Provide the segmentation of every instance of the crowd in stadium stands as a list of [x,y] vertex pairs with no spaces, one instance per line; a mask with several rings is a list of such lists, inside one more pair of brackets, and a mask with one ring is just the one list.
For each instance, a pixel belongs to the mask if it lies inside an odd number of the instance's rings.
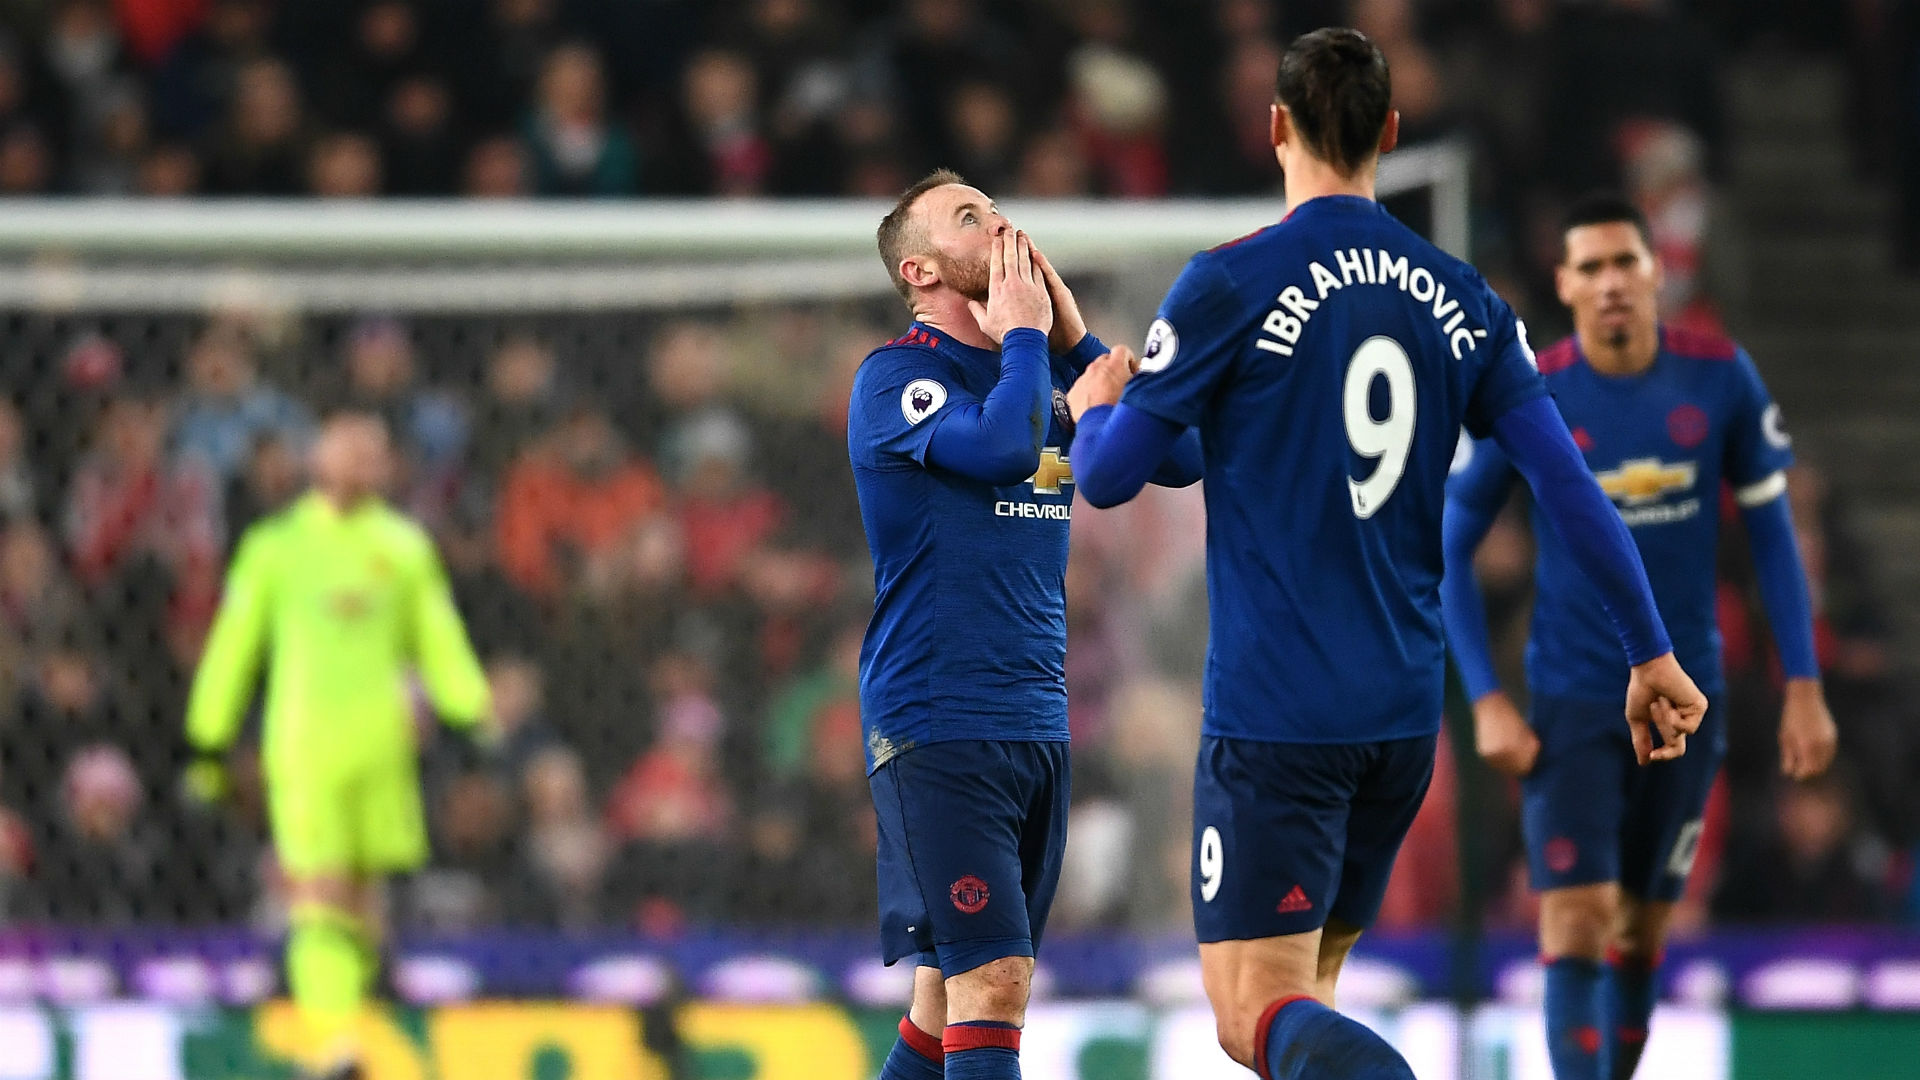
[[[406,462],[396,501],[432,528],[488,669],[502,740],[478,764],[420,716],[434,858],[398,891],[401,924],[444,931],[495,924],[671,928],[707,920],[871,926],[873,824],[863,766],[855,680],[871,585],[845,454],[845,398],[861,355],[898,331],[895,307],[708,312],[698,319],[298,319],[235,309],[202,319],[12,316],[0,371],[13,400],[0,402],[0,917],[78,922],[249,920],[271,926],[281,894],[267,847],[257,763],[243,750],[233,799],[201,808],[179,797],[180,703],[235,538],[302,490],[304,450],[319,412],[348,405],[384,415]],[[891,195],[934,163],[954,165],[991,191],[1044,195],[1255,194],[1277,186],[1264,122],[1280,40],[1297,29],[1351,19],[1387,49],[1411,140],[1468,137],[1480,148],[1487,259],[1522,305],[1551,327],[1552,298],[1537,295],[1557,239],[1540,225],[1568,192],[1617,178],[1649,208],[1669,271],[1668,317],[1712,324],[1706,231],[1725,146],[1714,55],[1727,41],[1803,30],[1835,48],[1863,48],[1857,26],[1823,3],[1290,0],[977,1],[392,0],[331,4],[230,0],[43,0],[0,15],[0,191],[186,195]],[[1736,560],[1723,586],[1734,749],[1706,831],[1692,920],[1874,920],[1897,916],[1920,816],[1910,785],[1913,709],[1890,672],[1885,623],[1838,495],[1808,466],[1795,477],[1796,512],[1822,612],[1821,650],[1846,762],[1833,779],[1792,789],[1775,781],[1771,646]],[[1185,919],[1188,797],[1206,623],[1197,491],[1176,491],[1077,519],[1069,586],[1076,807],[1057,921],[1071,925],[1169,927]],[[1497,922],[1528,925],[1511,789],[1447,750],[1382,919],[1390,927],[1440,923],[1467,890],[1493,894]],[[1528,595],[1529,540],[1516,513],[1479,556],[1514,687]],[[1470,783],[1499,792],[1481,820],[1460,822],[1454,794]],[[1482,844],[1487,880],[1463,881],[1456,835]]]
[[[1846,50],[1855,79],[1855,132],[1863,168],[1896,171],[1920,201],[1920,30],[1894,0],[1291,0],[550,0],[358,0],[320,4],[249,0],[27,0],[0,11],[0,194],[358,196],[891,195],[936,164],[955,167],[992,192],[1035,196],[1263,193],[1276,187],[1265,121],[1279,45],[1297,31],[1347,21],[1374,36],[1392,61],[1405,142],[1464,135],[1482,151],[1487,247],[1531,265],[1554,199],[1609,179],[1628,181],[1655,205],[1665,244],[1683,256],[1703,225],[1690,180],[1725,172],[1716,43],[1763,37]],[[1678,289],[1696,268],[1682,257]]]

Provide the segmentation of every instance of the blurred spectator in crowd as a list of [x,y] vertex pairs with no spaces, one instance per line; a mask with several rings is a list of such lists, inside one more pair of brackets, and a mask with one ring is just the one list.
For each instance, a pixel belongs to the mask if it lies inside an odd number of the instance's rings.
[[41,842],[35,876],[36,909],[40,918],[78,925],[123,926],[144,922],[178,922],[175,898],[161,890],[167,855],[166,836],[154,821],[141,815],[145,799],[139,777],[124,751],[110,744],[91,744],[80,749],[62,764],[59,813]]
[[429,931],[459,932],[499,923],[505,912],[496,884],[507,880],[514,866],[515,807],[506,782],[488,770],[458,772],[437,791],[433,813],[432,859],[428,867],[416,873],[409,885],[406,908],[414,924]]
[[370,198],[381,194],[383,185],[382,164],[378,145],[367,136],[352,131],[325,136],[315,141],[307,159],[306,182],[309,193],[324,198]]
[[70,186],[78,194],[124,196],[141,194],[141,171],[149,150],[148,118],[144,103],[134,90],[121,90],[103,102],[95,136],[76,152],[72,162]]
[[578,571],[585,559],[617,542],[631,525],[663,506],[664,492],[654,468],[626,447],[603,412],[582,406],[564,421],[545,444],[528,449],[507,475],[496,512],[501,566],[516,583],[536,595],[551,596],[558,592],[566,574]]
[[257,520],[286,508],[303,490],[306,482],[305,463],[296,447],[281,433],[269,431],[257,437],[243,473],[229,482],[224,499],[226,537],[239,537]]
[[588,45],[570,44],[554,49],[543,67],[536,104],[523,133],[531,151],[535,190],[544,195],[603,196],[630,194],[639,190],[641,164],[636,147],[628,135],[613,124],[606,115],[604,73],[599,54]]
[[726,721],[713,697],[711,667],[687,652],[663,656],[653,673],[658,704],[654,746],[634,762],[607,799],[606,822],[612,837],[622,845],[616,889],[641,927],[657,931],[673,930],[692,916],[711,918],[724,912],[736,880],[730,841],[735,808],[721,768],[720,744],[726,733]]
[[455,493],[470,434],[465,405],[453,394],[420,385],[413,339],[406,324],[395,318],[369,317],[356,322],[346,336],[344,365],[347,384],[340,403],[343,408],[374,413],[384,420],[406,465],[402,489],[394,493],[413,515],[431,524],[439,521]]
[[768,418],[755,425],[765,443],[760,465],[769,485],[788,509],[783,539],[806,548],[857,559],[866,545],[858,503],[849,472],[842,467],[853,378],[866,354],[891,334],[874,326],[855,326],[825,343],[826,371],[813,371],[812,407],[802,416]]
[[366,130],[377,125],[394,88],[429,62],[420,11],[411,0],[375,0],[359,5],[357,16],[352,20],[345,47],[321,58],[315,101],[316,112],[327,123],[337,127]]
[[53,190],[55,163],[45,137],[37,127],[22,125],[0,132],[0,195],[19,196],[46,194]]
[[174,735],[153,711],[138,709],[114,679],[111,670],[78,631],[64,631],[58,639],[37,644],[36,656],[12,700],[0,742],[0,801],[22,809],[36,825],[44,825],[57,807],[58,792],[50,782],[81,748],[97,743],[112,743],[137,755],[141,776],[149,787],[172,781]]
[[1092,166],[1082,151],[1079,139],[1070,131],[1057,128],[1036,135],[1029,141],[1021,159],[1017,186],[1020,194],[1038,198],[1068,198],[1088,196],[1093,193]]
[[513,332],[504,337],[489,357],[484,373],[485,395],[477,409],[472,428],[485,436],[472,441],[473,466],[483,477],[498,478],[540,436],[550,430],[560,418],[560,394],[555,353],[543,340],[525,332]]
[[953,91],[948,121],[954,138],[952,166],[982,191],[1001,192],[1012,189],[1020,164],[1020,128],[1015,104],[1005,89],[991,83],[971,82]]
[[188,388],[177,412],[171,443],[183,460],[209,468],[223,484],[241,471],[258,437],[268,432],[285,438],[303,452],[314,422],[309,407],[259,378],[249,332],[233,322],[221,321],[210,324],[193,342],[186,360]]
[[521,775],[527,825],[517,856],[518,864],[509,891],[512,922],[577,931],[603,926],[607,918],[605,892],[611,845],[599,822],[591,812],[585,775],[578,753],[557,745],[548,745],[530,757]]
[[760,96],[757,73],[745,57],[728,50],[707,50],[691,58],[686,66],[682,90],[683,122],[689,144],[687,160],[693,164],[688,190],[735,196],[766,194],[774,166],[773,147],[764,132],[759,107]]
[[207,166],[207,189],[210,194],[290,196],[309,190],[308,165],[303,148],[303,116],[298,86],[290,68],[279,59],[263,58],[250,61],[237,71],[229,114],[224,131],[215,143]]
[[533,165],[526,146],[517,138],[503,135],[481,141],[468,152],[464,168],[462,191],[468,196],[476,198],[517,198],[534,194],[531,177]]
[[535,97],[543,66],[563,36],[560,0],[489,0],[472,6],[486,9],[483,17],[463,19],[450,28],[454,33],[451,47],[464,61],[457,67],[458,94],[483,130],[500,130],[520,122],[527,105]]
[[[161,403],[125,396],[108,407],[91,453],[82,461],[73,478],[66,518],[67,544],[74,573],[102,609],[103,625],[119,630],[127,625],[174,640],[199,637],[210,621],[217,600],[222,547],[221,483],[199,459],[171,460],[166,456],[167,415]],[[128,605],[131,597],[165,605],[155,612]]]
[[712,411],[676,431],[667,453],[677,494],[677,513],[686,532],[690,582],[697,596],[710,596],[738,584],[750,558],[771,538],[787,514],[780,498],[754,482],[747,471],[752,436],[744,422],[726,412]]
[[[265,0],[212,0],[205,4],[117,4],[135,56],[154,69],[156,129],[173,139],[196,141],[210,133],[238,89],[242,67],[268,54],[273,15]],[[139,9],[165,25],[163,30],[140,17],[128,18],[131,9]]]
[[[1095,43],[1082,46],[1067,59],[1072,98],[1068,110],[1071,126],[1079,138],[1106,194],[1137,199],[1165,195],[1169,188],[1169,166],[1162,139],[1168,94],[1160,72],[1142,57],[1111,44]],[[1081,10],[1118,15],[1121,9],[1117,4],[1089,4]]]
[[559,745],[557,736],[544,717],[544,676],[538,664],[529,657],[513,653],[502,653],[489,658],[486,670],[492,705],[492,721],[498,742],[495,752],[502,768],[508,775],[519,776],[528,768],[535,757]]
[[1647,215],[1653,249],[1661,261],[1662,283],[1658,302],[1665,324],[1714,333],[1725,332],[1704,281],[1711,194],[1704,173],[1704,147],[1700,140],[1686,129],[1672,123],[1647,122],[1623,125],[1620,134],[1622,157],[1626,166],[1629,194]]
[[41,527],[29,521],[8,526],[0,536],[0,700],[10,700],[30,666],[33,650],[42,649],[83,622],[84,610],[78,591],[68,579],[52,541]]
[[26,434],[18,408],[10,401],[0,397],[0,525],[11,525],[31,522],[38,519],[42,511],[38,491],[39,481],[27,456]]
[[380,138],[387,194],[399,196],[430,196],[451,193],[458,188],[461,154],[461,142],[454,112],[455,103],[446,82],[432,75],[414,75],[398,83],[387,98]]
[[178,197],[197,193],[202,185],[202,162],[186,147],[176,144],[161,144],[153,147],[140,158],[135,175],[135,193],[143,196],[160,197]]
[[1731,849],[1712,909],[1719,919],[1740,922],[1792,922],[1824,924],[1881,920],[1892,914],[1892,899],[1885,886],[1886,854],[1865,843],[1859,830],[1848,772],[1842,767],[1807,782],[1780,784],[1775,795],[1775,814],[1772,829]]
[[1401,114],[1401,143],[1409,145],[1443,136],[1448,122],[1446,87],[1441,78],[1437,59],[1419,32],[1414,0],[1351,0],[1351,24],[1374,40],[1386,57],[1391,68],[1393,107]]
[[607,819],[614,836],[624,841],[644,840],[664,842],[723,837],[732,824],[732,805],[719,771],[719,746],[727,724],[712,696],[711,671],[702,661],[686,653],[674,653],[662,658],[653,676],[659,687],[658,733],[653,748],[636,760],[608,798]]

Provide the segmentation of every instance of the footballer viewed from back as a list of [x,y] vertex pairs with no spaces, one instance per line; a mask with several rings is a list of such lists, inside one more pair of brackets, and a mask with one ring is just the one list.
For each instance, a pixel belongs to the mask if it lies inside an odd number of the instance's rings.
[[1398,849],[1427,789],[1440,722],[1445,658],[1438,594],[1443,568],[1440,534],[1446,476],[1462,426],[1507,448],[1607,602],[1634,675],[1626,710],[1644,759],[1678,757],[1707,704],[1674,659],[1636,552],[1552,406],[1518,320],[1475,271],[1398,223],[1372,198],[1379,154],[1393,148],[1398,129],[1386,59],[1363,34],[1330,28],[1297,38],[1280,62],[1270,129],[1291,210],[1281,223],[1194,257],[1166,297],[1150,330],[1137,377],[1093,372],[1069,393],[1080,492],[1098,507],[1130,499],[1160,455],[1190,426],[1200,431],[1205,457],[1211,631],[1195,792],[1192,897],[1205,985],[1227,1054],[1269,1079],[1411,1080],[1407,1063],[1373,1032],[1332,1010],[1336,980],[1347,952],[1376,914]]
[[[901,337],[873,351],[855,377],[848,426],[849,453],[875,571],[876,604],[861,654],[861,712],[879,832],[877,857],[884,960],[916,960],[914,1002],[881,1074],[884,1080],[1013,1080],[1034,957],[1059,877],[1069,793],[1064,584],[1074,479],[1064,450],[1071,431],[1064,394],[1086,370],[1125,369],[1128,353],[1112,354],[1086,330],[1071,292],[1028,236],[1014,229],[988,196],[943,170],[910,187],[879,227],[877,246],[915,321]],[[1183,486],[1200,478],[1198,440],[1190,434],[1163,453],[1156,481]]]

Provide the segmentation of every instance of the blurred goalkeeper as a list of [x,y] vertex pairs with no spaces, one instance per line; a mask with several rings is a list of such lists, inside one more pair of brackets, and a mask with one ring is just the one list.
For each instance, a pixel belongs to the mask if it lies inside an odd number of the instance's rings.
[[356,1035],[362,1003],[378,967],[384,876],[421,866],[428,854],[408,685],[408,669],[416,671],[432,704],[449,724],[473,736],[489,710],[487,683],[460,620],[431,540],[421,527],[388,506],[380,496],[392,469],[388,436],[379,418],[344,413],[325,424],[313,452],[314,489],[292,506],[248,529],[235,555],[222,604],[191,691],[186,736],[196,756],[188,786],[206,798],[225,789],[221,759],[239,732],[263,658],[270,672],[265,696],[262,755],[275,848],[292,890],[286,967],[291,993],[309,1031],[310,1068],[330,1080],[361,1076]]

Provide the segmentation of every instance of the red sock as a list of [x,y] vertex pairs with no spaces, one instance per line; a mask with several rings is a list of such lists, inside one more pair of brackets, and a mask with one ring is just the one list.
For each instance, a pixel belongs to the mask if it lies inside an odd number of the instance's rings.
[[943,1050],[949,1055],[977,1049],[994,1048],[1019,1051],[1021,1030],[1011,1025],[994,1022],[978,1021],[950,1024],[945,1028],[942,1039]]
[[899,1025],[898,1032],[902,1041],[917,1054],[937,1064],[943,1061],[945,1052],[941,1039],[925,1032],[912,1022],[909,1016],[903,1016]]

